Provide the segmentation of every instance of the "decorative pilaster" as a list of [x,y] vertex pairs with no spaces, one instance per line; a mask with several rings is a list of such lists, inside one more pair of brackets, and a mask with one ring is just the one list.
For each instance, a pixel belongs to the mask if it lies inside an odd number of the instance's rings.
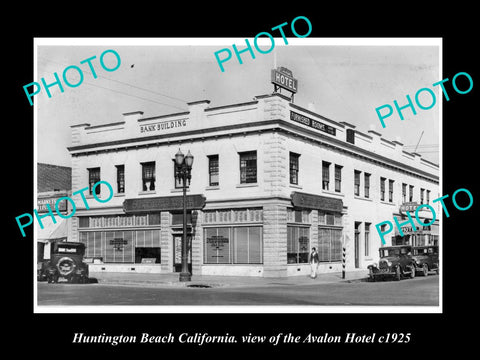
[[265,205],[263,209],[263,218],[264,222],[263,229],[263,247],[264,277],[282,277],[287,275],[287,210],[285,205],[275,205]]

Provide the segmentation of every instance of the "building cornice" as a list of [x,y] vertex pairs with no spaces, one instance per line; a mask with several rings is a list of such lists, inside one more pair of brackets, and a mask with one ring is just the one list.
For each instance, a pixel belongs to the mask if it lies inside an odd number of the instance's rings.
[[[287,134],[302,137],[307,140],[316,142],[324,146],[334,148],[337,150],[362,159],[395,169],[399,169],[427,179],[430,181],[438,182],[439,176],[425,171],[362,148],[355,145],[318,132],[312,129],[308,129],[284,120],[278,119],[276,120],[267,120],[249,123],[222,126],[206,129],[202,129],[186,131],[179,134],[174,138],[169,134],[156,135],[91,144],[73,146],[66,148],[71,152],[71,156],[87,155],[92,153],[96,153],[131,149],[136,148],[157,146],[163,143],[181,143],[187,141],[195,141],[195,135],[200,139],[239,136],[249,133],[267,132],[276,131],[282,131]],[[259,126],[265,126],[265,128],[258,129]],[[114,148],[100,149],[105,147],[112,147]],[[235,130],[241,130],[237,132],[231,132]],[[224,132],[224,134],[218,134],[218,132]],[[152,141],[158,141],[153,144]]]

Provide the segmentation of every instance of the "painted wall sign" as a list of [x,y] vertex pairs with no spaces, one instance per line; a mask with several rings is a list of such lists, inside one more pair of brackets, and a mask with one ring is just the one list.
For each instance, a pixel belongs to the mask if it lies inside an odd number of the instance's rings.
[[172,120],[164,121],[152,124],[140,125],[140,133],[146,133],[163,131],[171,129],[176,128],[186,127],[188,123],[187,124],[187,119],[180,119],[176,120]]
[[[143,212],[148,211],[164,211],[183,210],[183,200],[182,196],[166,196],[164,197],[156,197],[136,199],[126,199],[123,204],[124,211],[127,213]],[[204,207],[206,199],[203,195],[186,195],[186,204],[187,210],[200,209]]]
[[[52,208],[54,207],[57,200],[61,198],[62,197],[51,197],[49,198],[38,198],[37,201],[37,210],[40,214],[41,213],[49,211],[48,207],[47,209],[47,204],[49,204],[51,209]],[[60,200],[58,204],[58,211],[67,211],[67,200]]]
[[332,135],[336,135],[336,129],[333,127],[317,121],[306,116],[300,114],[293,111],[290,111],[290,120],[306,125],[317,130],[319,130],[327,133]]
[[298,192],[292,192],[291,197],[293,205],[300,208],[322,210],[336,212],[341,212],[343,208],[343,203],[341,199],[337,199],[316,195]]

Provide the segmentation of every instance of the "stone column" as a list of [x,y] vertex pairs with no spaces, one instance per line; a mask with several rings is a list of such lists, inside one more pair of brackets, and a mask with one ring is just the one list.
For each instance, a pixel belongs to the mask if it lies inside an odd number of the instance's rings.
[[319,248],[318,243],[318,210],[311,210],[310,218],[311,220],[310,242],[310,248],[316,247],[317,252]]
[[343,246],[347,247],[346,248],[346,269],[347,271],[351,270],[355,268],[355,262],[354,255],[355,257],[354,240],[354,220],[353,222],[350,215],[348,212],[348,208],[344,207],[342,211],[343,238],[344,242]]
[[192,275],[201,275],[203,260],[203,232],[202,234],[203,212],[200,210],[193,210],[192,213]]
[[287,210],[286,205],[276,204],[268,204],[263,207],[263,245],[264,277],[283,277],[287,276]]
[[167,211],[162,211],[160,220],[161,226],[160,238],[161,248],[161,266],[162,272],[167,272],[169,273],[173,271],[173,239],[170,226],[170,213]]

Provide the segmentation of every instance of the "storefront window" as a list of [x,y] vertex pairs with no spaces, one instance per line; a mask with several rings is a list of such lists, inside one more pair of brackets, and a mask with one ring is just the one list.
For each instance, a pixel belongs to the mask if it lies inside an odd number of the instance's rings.
[[319,257],[321,262],[330,262],[341,261],[342,247],[342,215],[339,213],[332,213],[319,210],[318,213],[318,241],[319,239],[318,248]]
[[233,249],[234,259],[234,263],[239,264],[253,264],[262,262],[262,249],[261,232],[262,228],[258,227],[235,227],[234,230],[234,244]]
[[205,264],[262,264],[263,258],[262,227],[258,226],[252,227],[229,227],[209,228],[205,229],[205,256],[204,258]]
[[205,231],[205,264],[226,264],[230,263],[230,228],[206,228]]
[[288,226],[287,229],[287,264],[300,263],[308,263],[308,257],[310,249],[309,235],[310,231],[310,227]]
[[140,230],[135,232],[136,237],[135,246],[135,263],[140,263],[144,262],[153,263],[160,263],[161,259],[160,234],[160,230]]
[[80,241],[86,244],[85,258],[99,258],[106,263],[138,263],[145,262],[141,259],[150,259],[146,262],[154,263],[160,263],[160,230],[146,230],[132,231],[100,231],[80,232]]
[[105,233],[105,253],[104,262],[121,263],[133,263],[133,231],[109,231]]
[[318,246],[318,250],[320,262],[332,262],[341,261],[342,257],[342,229],[334,228],[319,227],[318,231],[319,241]]

